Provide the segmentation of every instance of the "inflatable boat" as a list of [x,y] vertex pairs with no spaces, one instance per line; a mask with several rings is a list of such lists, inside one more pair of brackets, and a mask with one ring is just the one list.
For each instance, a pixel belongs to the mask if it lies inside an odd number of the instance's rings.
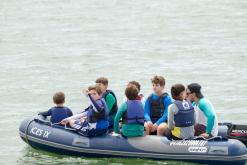
[[170,140],[165,137],[160,137],[151,135],[142,137],[135,137],[127,138],[120,135],[117,136],[112,134],[108,134],[103,136],[90,138],[81,136],[75,131],[65,127],[64,126],[54,125],[47,121],[37,117],[38,118],[26,119],[21,123],[19,130],[20,137],[28,144],[34,148],[56,153],[66,155],[71,155],[89,157],[128,157],[143,158],[167,160],[175,160],[209,164],[240,164],[242,165],[246,163],[247,155],[247,150],[245,145],[241,141],[234,139],[229,139],[223,136],[227,136],[227,131],[229,131],[229,123],[222,125],[221,134],[223,135],[206,140],[201,137],[198,137],[194,139],[182,140]]

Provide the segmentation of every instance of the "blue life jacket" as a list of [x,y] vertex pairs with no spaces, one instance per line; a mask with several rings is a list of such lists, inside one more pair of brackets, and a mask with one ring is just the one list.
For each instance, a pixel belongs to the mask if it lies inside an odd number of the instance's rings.
[[126,124],[139,124],[144,125],[144,109],[141,101],[139,100],[128,100],[127,103],[127,111],[124,113],[123,118],[123,123]]
[[[50,121],[53,123],[58,123],[64,119],[71,116],[72,114],[72,113],[71,110],[66,107],[55,107],[51,108],[51,117]],[[68,113],[70,113],[71,111],[71,114]]]
[[178,112],[179,113],[175,114],[174,119],[176,128],[177,127],[188,127],[194,125],[195,121],[194,114],[195,113],[194,108],[191,103],[191,102],[187,100],[181,101],[177,100],[173,103],[178,107]]
[[111,110],[110,108],[109,111],[110,113],[107,115],[112,116],[116,114],[118,109],[117,100],[116,96],[112,90],[106,90],[106,92],[102,95],[102,99],[103,97],[106,101],[106,97],[109,93],[113,95],[115,99],[115,102]]
[[88,111],[87,114],[87,121],[90,123],[96,123],[97,121],[102,119],[107,120],[107,110],[106,112],[107,106],[104,100],[102,99],[96,101],[101,107],[103,104],[103,109],[99,112],[97,112],[94,110],[92,105],[91,105],[84,111]]
[[162,117],[163,114],[165,109],[164,100],[167,95],[168,97],[168,93],[164,93],[156,100],[155,101],[152,97],[152,93],[148,98],[150,103],[150,117],[153,123],[155,123],[158,119]]

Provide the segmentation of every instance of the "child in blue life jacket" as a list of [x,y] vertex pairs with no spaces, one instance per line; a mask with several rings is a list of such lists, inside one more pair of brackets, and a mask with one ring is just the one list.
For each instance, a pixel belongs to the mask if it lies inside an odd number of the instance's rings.
[[67,107],[63,106],[63,105],[65,102],[65,96],[63,92],[58,92],[54,94],[53,99],[54,104],[56,104],[57,105],[53,107],[47,111],[43,112],[40,112],[39,115],[41,115],[45,117],[50,116],[51,116],[50,121],[53,123],[58,123],[62,121],[64,119],[73,115],[72,111]]
[[122,104],[119,109],[115,117],[114,124],[114,133],[119,133],[119,122],[122,117],[122,121],[123,119],[121,134],[127,137],[143,136],[144,134],[144,109],[142,103],[140,99],[138,99],[138,94],[139,90],[138,89],[135,85],[131,84],[130,84],[126,87],[125,92],[125,94],[127,98],[127,101]]
[[86,90],[86,94],[89,98],[90,102],[90,106],[87,108],[82,112],[78,114],[65,119],[60,123],[65,124],[69,123],[70,126],[78,131],[79,134],[90,137],[102,135],[106,133],[109,125],[109,123],[107,119],[107,106],[105,102],[104,98],[101,97],[102,93],[101,88],[97,85],[93,85],[95,86],[89,86],[87,92]]

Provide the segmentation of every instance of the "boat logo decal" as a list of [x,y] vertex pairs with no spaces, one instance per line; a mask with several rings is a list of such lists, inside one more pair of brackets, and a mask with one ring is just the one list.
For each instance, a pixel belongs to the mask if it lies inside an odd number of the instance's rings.
[[175,140],[171,142],[170,145],[171,146],[195,146],[202,147],[206,145],[207,143],[207,141],[201,140]]
[[232,130],[232,132],[230,133],[235,134],[247,134],[247,130]]
[[207,152],[207,148],[205,147],[189,147],[188,150],[190,152],[196,153],[194,152],[199,153],[206,153]]
[[32,127],[30,131],[31,134],[41,137],[49,139],[48,138],[51,132],[46,130],[41,129],[36,127]]

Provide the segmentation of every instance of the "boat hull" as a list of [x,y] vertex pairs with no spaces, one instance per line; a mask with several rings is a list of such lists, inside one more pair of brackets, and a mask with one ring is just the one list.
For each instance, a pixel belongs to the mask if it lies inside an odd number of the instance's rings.
[[73,131],[65,129],[61,127],[47,125],[32,119],[26,119],[20,124],[19,132],[22,139],[31,146],[35,148],[51,152],[67,155],[71,155],[89,157],[125,157],[146,158],[153,159],[186,161],[210,164],[245,164],[247,157],[247,151],[245,145],[238,140],[230,139],[229,140],[223,139],[214,139],[210,141],[202,140],[169,140],[165,137],[151,136],[126,138],[121,136],[104,135],[106,136],[88,138],[82,136]]

